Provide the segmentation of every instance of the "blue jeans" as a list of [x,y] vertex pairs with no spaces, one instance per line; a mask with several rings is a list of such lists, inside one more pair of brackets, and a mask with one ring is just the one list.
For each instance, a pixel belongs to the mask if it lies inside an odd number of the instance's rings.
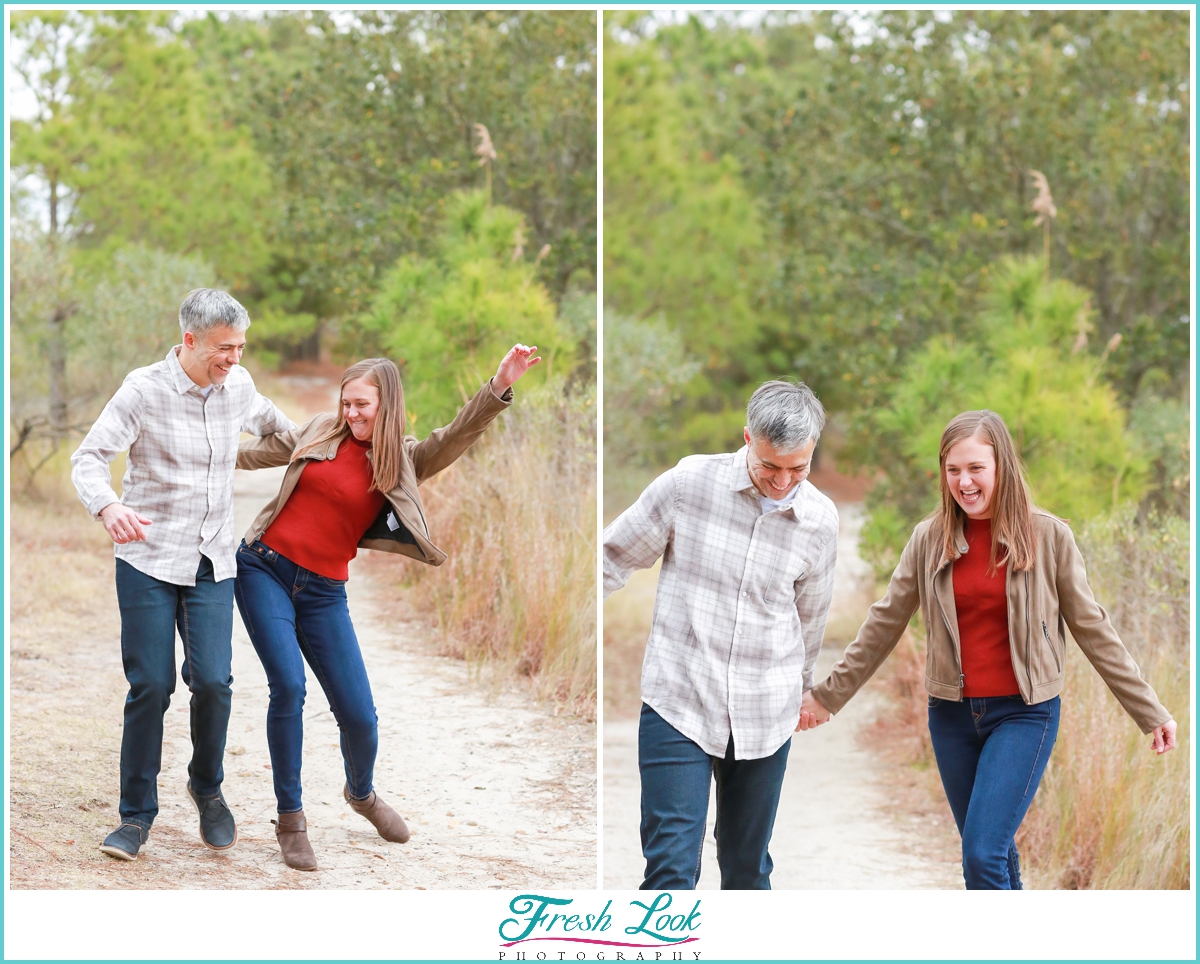
[[219,794],[223,777],[222,763],[231,704],[231,643],[233,604],[233,579],[215,582],[212,562],[202,555],[194,587],[173,585],[145,574],[122,560],[116,559],[116,587],[121,619],[121,643],[123,667],[130,688],[125,703],[120,765],[120,820],[149,829],[158,813],[157,780],[161,767],[163,719],[175,687],[175,632],[178,627],[184,654],[180,675],[190,691],[190,728],[193,751],[188,770],[191,785],[197,796],[212,797]]
[[791,739],[770,757],[753,760],[735,760],[732,736],[724,758],[709,756],[701,747],[673,727],[645,703],[640,716],[638,748],[641,783],[641,843],[647,864],[641,890],[694,890],[699,879],[711,780],[716,779],[716,811],[715,837],[722,889],[769,890],[773,863],[768,852]]
[[963,873],[967,889],[1021,889],[1019,862],[1014,837],[1032,801],[1050,757],[1058,731],[1060,706],[1059,697],[1029,706],[1018,696],[998,697],[966,698],[961,702],[929,698],[929,726],[932,743],[943,785],[962,839]]
[[316,675],[338,725],[349,795],[358,801],[370,797],[378,745],[377,716],[359,644],[349,615],[344,581],[330,579],[302,568],[259,541],[249,548],[242,542],[237,552],[236,599],[244,624],[268,678],[267,736],[279,813],[288,813],[302,810],[301,775],[303,735],[303,707],[306,695],[305,660]]

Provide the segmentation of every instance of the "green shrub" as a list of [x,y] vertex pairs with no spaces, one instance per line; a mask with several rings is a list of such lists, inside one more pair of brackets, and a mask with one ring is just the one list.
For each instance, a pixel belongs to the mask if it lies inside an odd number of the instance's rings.
[[946,423],[961,411],[988,408],[1003,416],[1025,463],[1035,499],[1044,508],[1078,524],[1128,500],[1139,501],[1145,489],[1146,465],[1142,452],[1126,428],[1126,416],[1110,386],[1099,377],[1107,352],[1099,358],[1081,349],[1090,327],[1088,293],[1069,281],[1046,281],[1041,260],[1008,258],[994,266],[983,313],[966,337],[937,336],[911,357],[889,405],[869,417],[876,443],[867,451],[885,477],[868,499],[873,514],[864,529],[864,544],[879,574],[885,577],[916,522],[936,506],[938,497],[938,447]]
[[543,362],[531,371],[522,385],[527,389],[556,373],[568,374],[575,366],[576,347],[570,334],[557,321],[555,305],[546,289],[535,280],[535,262],[524,255],[525,228],[521,214],[507,207],[489,205],[483,191],[456,193],[449,199],[435,257],[404,256],[382,279],[369,311],[350,320],[343,331],[340,349],[343,354],[390,356],[400,367],[406,388],[405,398],[411,430],[420,437],[451,420],[465,393],[470,394],[493,373],[507,350],[516,342],[538,346]]

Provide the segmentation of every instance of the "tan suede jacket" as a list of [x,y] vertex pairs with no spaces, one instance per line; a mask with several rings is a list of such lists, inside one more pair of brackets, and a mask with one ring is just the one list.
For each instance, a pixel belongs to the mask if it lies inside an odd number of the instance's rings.
[[[1051,699],[1063,690],[1067,629],[1126,711],[1146,734],[1171,719],[1119,638],[1103,608],[1096,601],[1087,582],[1084,563],[1068,524],[1038,509],[1034,521],[1037,544],[1036,562],[1030,571],[1008,571],[1006,585],[1011,659],[1022,697],[1028,705]],[[814,687],[813,695],[823,707],[836,714],[873,674],[896,645],[919,605],[927,633],[926,691],[933,697],[961,702],[964,682],[952,576],[952,560],[930,536],[931,519],[918,524],[893,574],[884,598],[872,606],[856,637],[826,680]],[[956,531],[956,544],[964,554],[968,549],[960,524]]]
[[[502,397],[496,397],[490,379],[463,407],[449,425],[435,430],[423,441],[411,436],[404,437],[399,484],[387,494],[383,509],[358,543],[359,547],[403,554],[436,567],[445,561],[447,555],[432,543],[418,486],[454,462],[481,436],[493,419],[513,402],[511,386]],[[319,436],[334,424],[335,416],[321,413],[299,428],[259,438],[246,439],[239,444],[237,468],[256,469],[290,464],[277,496],[262,509],[244,538],[247,545],[253,545],[279,514],[295,488],[307,462],[335,457],[340,439],[333,439],[322,448],[291,463],[291,454]]]

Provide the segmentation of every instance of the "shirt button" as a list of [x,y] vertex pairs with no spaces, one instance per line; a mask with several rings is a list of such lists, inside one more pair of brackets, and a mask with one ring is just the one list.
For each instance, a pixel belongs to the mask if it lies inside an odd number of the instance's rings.
[[740,636],[743,635],[743,631],[739,629],[737,634]]
[[744,591],[740,594],[744,597],[747,596],[747,592],[745,591]]

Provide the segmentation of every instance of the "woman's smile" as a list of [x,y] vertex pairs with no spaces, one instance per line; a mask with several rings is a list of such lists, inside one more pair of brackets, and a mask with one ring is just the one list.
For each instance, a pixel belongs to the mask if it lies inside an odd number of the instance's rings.
[[375,424],[380,410],[379,388],[364,377],[348,381],[342,388],[342,409],[345,420],[356,441],[372,441]]
[[993,446],[973,436],[961,440],[952,446],[947,453],[945,464],[946,479],[951,495],[969,518],[982,520],[991,518],[992,513],[991,498],[995,488],[996,462]]

